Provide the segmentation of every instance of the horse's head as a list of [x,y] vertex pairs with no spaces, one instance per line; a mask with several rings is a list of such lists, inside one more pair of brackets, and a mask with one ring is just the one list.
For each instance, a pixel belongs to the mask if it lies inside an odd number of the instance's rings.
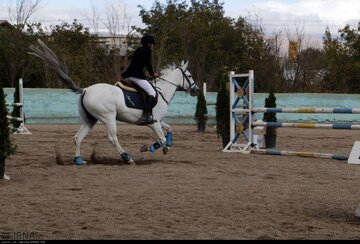
[[180,89],[185,91],[189,93],[192,96],[196,96],[199,94],[200,90],[196,83],[193,79],[191,73],[187,70],[189,61],[188,63],[187,61],[186,63],[183,61],[178,68],[181,72],[182,76],[182,82],[179,86]]

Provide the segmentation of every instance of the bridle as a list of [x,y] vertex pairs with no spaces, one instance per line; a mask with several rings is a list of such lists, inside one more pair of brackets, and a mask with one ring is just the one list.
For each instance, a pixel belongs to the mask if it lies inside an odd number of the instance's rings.
[[[190,93],[190,92],[192,88],[192,87],[196,85],[195,82],[193,83],[192,84],[189,78],[186,74],[186,70],[184,71],[180,66],[179,68],[183,75],[183,84],[181,88],[185,91],[189,93]],[[185,80],[187,81],[189,85],[188,89],[186,89],[184,88],[185,84]]]
[[[196,86],[196,82],[192,83],[191,82],[189,78],[186,74],[186,72],[187,70],[184,71],[181,67],[178,67],[178,68],[181,72],[183,76],[183,83],[180,89],[188,93],[191,93],[191,90],[193,86]],[[155,87],[156,85],[156,79],[161,79],[162,80],[172,85],[173,85],[178,88],[179,86],[176,84],[172,82],[161,77],[156,77],[158,78],[155,78]],[[169,105],[170,102],[166,100],[164,96],[159,87],[156,87],[156,88],[161,96],[168,105]],[[186,90],[185,87],[185,81],[187,81],[189,85],[189,86]]]

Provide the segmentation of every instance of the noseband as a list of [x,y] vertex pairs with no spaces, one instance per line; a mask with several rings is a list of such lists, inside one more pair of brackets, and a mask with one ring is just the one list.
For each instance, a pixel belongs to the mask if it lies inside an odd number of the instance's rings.
[[[186,70],[185,71],[181,68],[179,66],[179,68],[183,75],[183,84],[181,88],[185,91],[189,93],[191,92],[189,91],[193,88],[192,87],[196,85],[195,82],[193,83],[192,84],[189,78],[186,74],[185,72]],[[189,85],[188,89],[186,89],[184,88],[185,84],[185,80],[187,81]]]

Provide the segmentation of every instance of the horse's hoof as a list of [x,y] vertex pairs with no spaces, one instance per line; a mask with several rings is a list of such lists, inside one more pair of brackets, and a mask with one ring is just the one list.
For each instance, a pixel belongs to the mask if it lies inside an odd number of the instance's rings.
[[168,147],[164,147],[163,150],[163,154],[166,155],[168,154],[169,150],[169,148]]
[[5,174],[4,173],[3,179],[6,180],[10,180],[11,178]]
[[86,162],[80,157],[75,157],[74,161],[75,165],[81,166],[82,165],[86,164]]
[[148,147],[145,145],[143,145],[140,150],[140,152],[147,152],[148,151]]
[[135,162],[132,158],[129,162],[128,160],[128,164],[133,166],[137,164]]
[[153,153],[158,149],[162,147],[163,147],[163,143],[161,142],[157,142],[155,143],[151,146],[150,146],[149,150],[152,154]]
[[123,160],[130,164],[133,163],[134,163],[134,161],[129,154],[125,153],[124,152],[121,156]]

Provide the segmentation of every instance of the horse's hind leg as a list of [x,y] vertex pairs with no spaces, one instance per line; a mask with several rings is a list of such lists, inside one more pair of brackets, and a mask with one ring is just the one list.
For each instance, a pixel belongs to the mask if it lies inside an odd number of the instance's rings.
[[80,151],[81,143],[83,140],[93,128],[97,122],[98,120],[94,117],[88,113],[83,104],[83,100],[85,93],[81,96],[81,97],[78,102],[78,106],[80,117],[81,126],[80,128],[73,138],[75,143],[76,149],[76,153],[75,157],[74,162],[77,165],[82,165],[87,162],[82,160]]
[[85,121],[82,119],[81,118],[81,123],[82,123],[80,128],[73,138],[75,143],[76,149],[76,155],[74,161],[75,164],[78,165],[82,165],[86,163],[81,157],[80,146],[81,148],[81,143],[83,140],[93,128],[97,121],[95,120],[89,120]]
[[116,149],[119,153],[122,159],[130,164],[131,164],[135,163],[133,159],[131,158],[129,154],[125,152],[125,151],[120,145],[118,141],[117,134],[116,118],[112,120],[107,120],[107,122],[102,122],[105,124],[107,131],[107,135],[110,142]]
[[172,133],[171,126],[162,121],[161,122],[162,129],[163,127],[166,131],[167,132],[166,137],[166,146],[170,148],[173,146],[172,137]]

